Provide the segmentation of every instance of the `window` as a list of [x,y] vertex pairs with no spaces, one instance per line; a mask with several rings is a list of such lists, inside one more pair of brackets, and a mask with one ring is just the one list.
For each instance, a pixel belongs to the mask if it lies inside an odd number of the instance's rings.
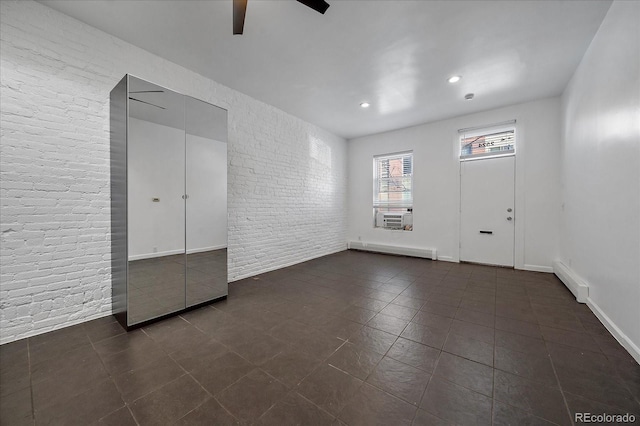
[[470,132],[460,131],[460,159],[463,160],[510,155],[515,154],[515,128],[512,127],[477,130]]
[[413,152],[408,152],[400,153],[374,157],[373,166],[374,183],[373,194],[374,226],[379,228],[392,229],[412,230],[412,222],[413,200],[412,194],[413,180]]

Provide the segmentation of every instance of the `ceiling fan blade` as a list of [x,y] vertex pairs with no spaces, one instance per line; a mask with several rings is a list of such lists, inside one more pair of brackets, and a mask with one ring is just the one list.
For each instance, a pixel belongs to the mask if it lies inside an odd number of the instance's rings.
[[149,102],[138,99],[133,97],[129,97],[129,99],[135,101],[152,106],[165,110],[163,109],[167,109],[166,108]]
[[324,14],[329,7],[330,6],[326,1],[322,0],[296,0],[299,2],[305,5],[322,14]]
[[243,34],[243,30],[244,24],[247,5],[247,0],[233,0],[233,34]]

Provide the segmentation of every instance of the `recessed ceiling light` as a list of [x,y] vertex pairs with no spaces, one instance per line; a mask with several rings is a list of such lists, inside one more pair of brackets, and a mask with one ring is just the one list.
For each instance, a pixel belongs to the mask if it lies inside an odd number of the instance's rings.
[[456,83],[460,81],[462,77],[458,75],[453,75],[455,76],[451,76],[448,80],[449,83]]
[[470,100],[474,98],[474,94],[473,93],[470,93],[466,94],[464,98],[467,100]]
[[371,104],[367,102],[364,102],[360,103],[360,106],[363,108],[368,108],[370,105]]

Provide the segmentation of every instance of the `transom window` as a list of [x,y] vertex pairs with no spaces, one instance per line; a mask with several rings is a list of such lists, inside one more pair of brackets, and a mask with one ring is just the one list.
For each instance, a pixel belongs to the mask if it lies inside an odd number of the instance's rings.
[[510,155],[515,155],[515,144],[516,140],[514,127],[501,128],[493,128],[477,130],[470,132],[460,132],[460,159],[463,160]]

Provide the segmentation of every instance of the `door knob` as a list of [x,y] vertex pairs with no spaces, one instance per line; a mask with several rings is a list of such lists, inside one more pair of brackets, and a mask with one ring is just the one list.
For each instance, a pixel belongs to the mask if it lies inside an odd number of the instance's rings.
[[507,211],[508,212],[512,212],[512,208],[508,208]]
[[506,220],[511,221],[512,219],[512,217],[510,216],[506,218],[508,219]]

